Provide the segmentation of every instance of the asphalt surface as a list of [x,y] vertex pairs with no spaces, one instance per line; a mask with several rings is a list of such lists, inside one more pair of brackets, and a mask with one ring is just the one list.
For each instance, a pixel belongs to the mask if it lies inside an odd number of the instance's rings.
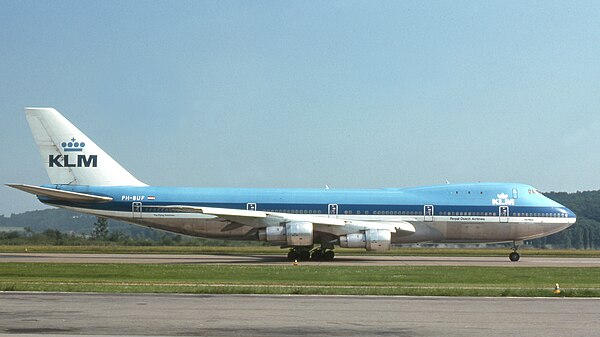
[[449,297],[386,297],[364,296],[299,296],[116,294],[46,293],[0,293],[0,336],[84,335],[147,336],[326,336],[551,336],[595,336],[600,330],[600,299],[544,298],[471,298]]
[[[15,262],[106,263],[137,263],[200,264],[237,264],[260,265],[274,265],[289,264],[284,254],[278,255],[186,255],[164,254],[74,254],[52,253],[0,253],[0,263]],[[600,258],[545,257],[533,257],[523,256],[519,262],[512,262],[506,257],[477,257],[397,256],[373,255],[369,256],[361,255],[359,256],[337,256],[333,262],[300,262],[305,264],[318,265],[396,266],[410,265],[415,266],[477,266],[542,267],[600,267]]]

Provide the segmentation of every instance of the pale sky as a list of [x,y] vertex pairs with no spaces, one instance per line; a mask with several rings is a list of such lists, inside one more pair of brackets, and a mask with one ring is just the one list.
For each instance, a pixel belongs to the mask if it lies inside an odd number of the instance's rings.
[[[22,111],[25,106],[54,106],[134,175],[147,184],[207,187],[314,187],[374,188],[419,186],[449,182],[507,181],[531,184],[543,191],[571,191],[599,189],[600,99],[600,1],[96,1],[0,1],[0,92],[1,140],[0,183],[44,184],[49,182]],[[0,215],[45,208],[31,195],[2,186],[0,190]]]

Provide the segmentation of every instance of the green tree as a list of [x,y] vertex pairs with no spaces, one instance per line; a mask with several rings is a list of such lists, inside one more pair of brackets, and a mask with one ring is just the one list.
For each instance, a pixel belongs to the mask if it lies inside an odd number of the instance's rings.
[[96,239],[98,239],[105,240],[108,236],[109,231],[107,219],[103,217],[97,217],[97,221],[93,224],[92,237]]

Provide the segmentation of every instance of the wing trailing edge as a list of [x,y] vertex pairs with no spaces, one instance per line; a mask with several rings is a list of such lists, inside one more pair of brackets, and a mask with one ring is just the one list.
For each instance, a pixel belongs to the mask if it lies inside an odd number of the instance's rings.
[[221,218],[255,227],[265,227],[283,222],[298,221],[310,222],[317,225],[332,226],[345,226],[347,225],[372,229],[385,229],[403,236],[409,235],[415,233],[416,229],[411,223],[404,221],[384,222],[357,221],[334,218],[314,216],[302,214],[278,213],[259,211],[220,208],[179,205],[161,206],[175,211],[182,212],[198,213],[215,216]]
[[259,211],[244,210],[221,208],[205,207],[201,207],[181,205],[173,205],[171,206],[160,206],[160,207],[174,210],[180,212],[198,213],[217,216],[225,219],[236,218],[236,220],[243,218],[255,219],[266,218],[278,219],[282,221],[306,221],[318,224],[338,226],[342,226],[346,224],[346,221],[340,219],[312,216],[299,214],[279,213]]

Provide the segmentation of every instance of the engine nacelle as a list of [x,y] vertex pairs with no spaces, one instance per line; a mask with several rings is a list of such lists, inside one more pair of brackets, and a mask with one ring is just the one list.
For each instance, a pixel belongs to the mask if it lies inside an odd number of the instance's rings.
[[355,234],[351,234],[340,236],[339,241],[340,239],[340,246],[343,248],[366,248],[366,238],[364,233],[353,233]]
[[288,246],[306,246],[313,245],[313,223],[309,222],[291,222],[286,224],[286,237]]
[[313,245],[313,224],[310,222],[304,222],[299,221],[295,222],[290,222],[283,226],[271,226],[264,229],[260,229],[258,233],[259,239],[261,241],[265,241],[280,244],[286,244],[289,246],[309,246]]
[[286,228],[283,226],[271,226],[264,229],[260,229],[258,233],[259,239],[261,241],[265,241],[273,243],[280,243],[282,244],[286,242]]
[[369,251],[386,251],[390,249],[391,245],[391,233],[389,230],[379,229],[370,229],[360,233],[356,233],[340,236],[340,246],[344,248],[364,248]]

